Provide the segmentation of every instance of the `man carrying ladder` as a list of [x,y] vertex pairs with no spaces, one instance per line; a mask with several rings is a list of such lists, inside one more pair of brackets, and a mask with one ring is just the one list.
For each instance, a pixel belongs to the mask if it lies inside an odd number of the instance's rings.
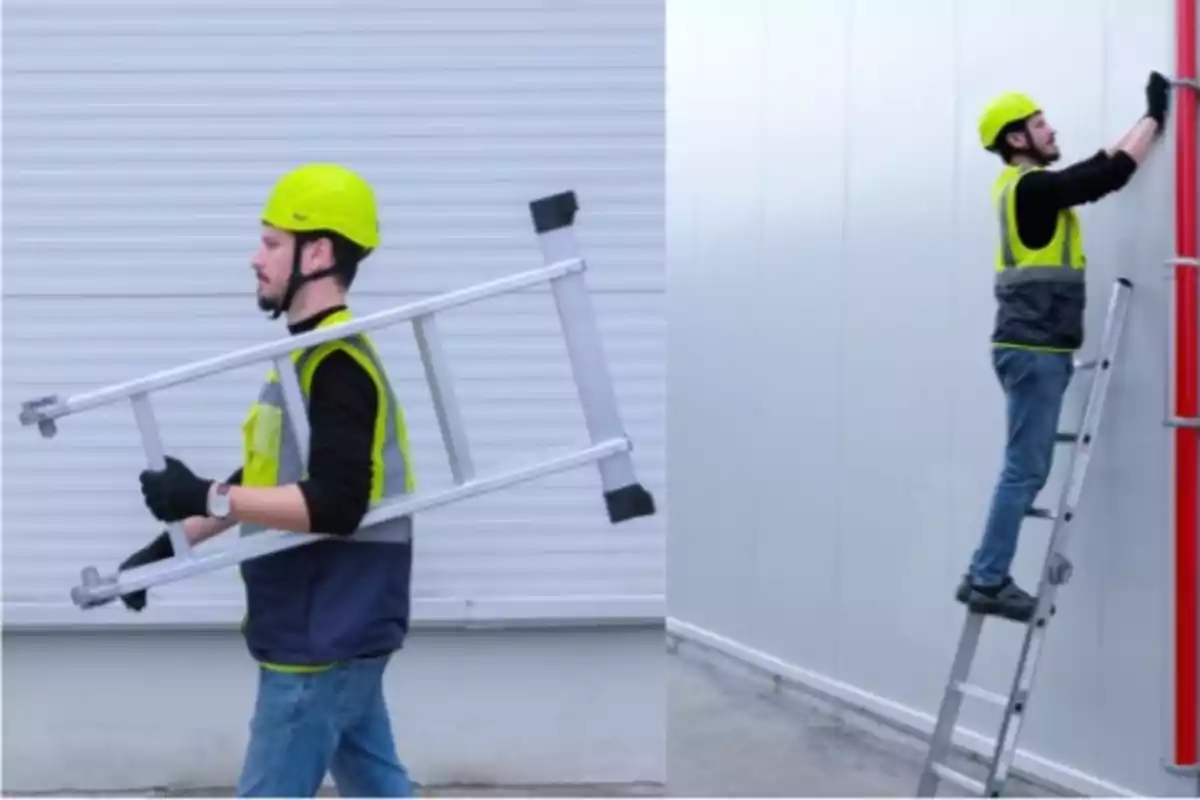
[[1000,225],[995,291],[998,305],[993,336],[992,364],[1007,399],[1007,434],[1004,460],[983,534],[955,597],[972,611],[1028,622],[1036,607],[1036,598],[1016,585],[1010,574],[1021,525],[1049,476],[1064,393],[1074,372],[1073,355],[1084,339],[1085,275],[1086,258],[1075,205],[1094,202],[1123,187],[1147,156],[1166,121],[1169,82],[1157,72],[1151,74],[1146,90],[1147,112],[1115,146],[1057,172],[1045,169],[1060,158],[1053,130],[1036,103],[1023,94],[1005,93],[987,107],[978,123],[982,147],[999,155],[1006,165],[991,187]]
[[[411,493],[413,482],[403,413],[377,353],[365,333],[295,352],[293,358],[308,412],[311,435],[307,443],[296,437],[278,372],[273,368],[243,426],[243,465],[225,483],[199,478],[180,461],[168,457],[166,469],[141,472],[142,493],[153,516],[166,523],[181,521],[192,546],[239,524],[245,534],[271,529],[332,534],[331,538],[241,562],[248,610],[243,627],[249,651],[260,664],[257,701],[250,727],[250,742],[236,792],[242,796],[313,796],[330,770],[342,796],[410,796],[413,790],[394,743],[381,680],[391,654],[402,647],[409,626],[412,518],[408,515],[383,522],[373,531],[388,540],[350,543],[337,539],[355,533],[372,502]],[[292,335],[347,321],[346,295],[360,264],[380,243],[374,191],[361,177],[337,165],[309,164],[286,174],[276,185],[263,210],[261,241],[253,260],[260,309],[285,316]],[[171,537],[165,532],[120,565],[124,571],[173,556]],[[144,589],[121,596],[127,606],[139,611],[146,603]]]

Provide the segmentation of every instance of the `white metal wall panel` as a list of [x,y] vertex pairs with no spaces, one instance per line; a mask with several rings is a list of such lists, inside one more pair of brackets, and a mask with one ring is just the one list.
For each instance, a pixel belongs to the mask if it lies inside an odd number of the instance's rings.
[[[668,558],[669,614],[679,620],[807,671],[808,680],[913,725],[936,711],[963,619],[953,591],[979,537],[1002,454],[1003,410],[988,356],[995,226],[987,194],[1000,162],[978,148],[975,122],[986,99],[1007,88],[1030,91],[1044,103],[1068,161],[1113,142],[1143,111],[1148,70],[1171,71],[1172,3],[1075,0],[981,4],[945,0],[795,3],[790,0],[676,0],[668,5],[669,462],[672,503]],[[1161,265],[1172,252],[1171,136],[1121,194],[1081,210],[1090,265],[1090,345],[1097,342],[1113,277],[1125,273],[1138,285],[1074,544],[1075,574],[1062,595],[1041,668],[1022,747],[1042,757],[1044,773],[1102,792],[1106,782],[1144,793],[1190,793],[1192,783],[1168,776],[1159,760],[1170,753],[1172,560],[1170,435],[1164,426],[1166,284]],[[976,664],[977,683],[1006,692],[1022,631],[1000,622],[989,625]],[[1016,573],[1031,588],[1044,552],[1044,526],[1025,527]],[[999,714],[967,701],[961,723],[994,737]],[[1077,421],[1087,374],[1070,391],[1064,425]]]
[[[69,394],[281,336],[282,325],[264,323],[254,305],[251,267],[261,204],[277,175],[306,160],[336,160],[362,171],[375,184],[381,205],[384,245],[363,268],[352,305],[361,314],[536,266],[541,262],[526,203],[545,194],[574,188],[582,204],[579,225],[603,335],[642,480],[661,500],[663,481],[663,3],[640,0],[378,2],[28,2],[5,3],[4,436],[4,602],[6,623],[130,621],[120,605],[80,615],[66,594],[85,564],[110,569],[160,529],[143,508],[136,478],[144,460],[130,409],[119,406],[64,420],[58,438],[46,440],[16,424],[20,401],[51,392]],[[605,517],[598,475],[590,468],[428,514],[419,519],[415,590],[419,618],[462,614],[471,600],[475,615],[609,616],[652,611],[662,594],[664,516],[611,526]],[[443,323],[469,432],[481,471],[583,442],[586,436],[550,294],[533,290],[450,313]],[[221,477],[238,464],[240,421],[265,371],[256,367],[165,392],[157,407],[168,447],[202,473]],[[421,486],[434,488],[450,479],[410,328],[377,335],[406,407]],[[241,580],[232,570],[158,590],[139,621],[236,621],[242,610]]]

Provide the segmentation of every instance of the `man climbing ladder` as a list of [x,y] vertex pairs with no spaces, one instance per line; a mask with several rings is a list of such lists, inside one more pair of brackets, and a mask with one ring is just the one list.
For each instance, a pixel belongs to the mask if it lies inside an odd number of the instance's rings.
[[1084,340],[1085,275],[1086,259],[1075,206],[1096,201],[1125,186],[1164,128],[1168,105],[1168,80],[1154,71],[1146,87],[1147,112],[1115,145],[1058,172],[1046,168],[1060,158],[1055,133],[1038,105],[1025,95],[1010,92],[995,99],[980,116],[979,131],[982,147],[1000,156],[1005,166],[991,188],[999,223],[995,291],[998,307],[992,339],[992,364],[1006,398],[1006,446],[1003,464],[980,543],[957,590],[956,599],[973,611],[1028,622],[1036,606],[1036,599],[1013,581],[1010,572],[1022,524],[1050,474],[1063,397],[1074,372],[1073,356]]
[[[992,189],[1001,226],[996,291],[999,302],[993,352],[995,368],[1008,400],[1008,449],[984,539],[957,594],[968,608],[917,787],[917,797],[934,797],[942,780],[988,797],[1000,797],[1014,762],[1046,634],[1059,588],[1067,583],[1073,568],[1066,554],[1112,376],[1133,284],[1126,276],[1115,280],[1095,360],[1078,365],[1094,371],[1078,430],[1059,432],[1058,419],[1066,387],[1076,368],[1073,355],[1083,342],[1084,258],[1074,205],[1095,200],[1124,186],[1165,124],[1167,80],[1152,72],[1147,88],[1148,113],[1114,147],[1056,174],[1044,169],[1059,157],[1053,133],[1034,104],[1022,95],[1004,95],[986,110],[979,124],[983,146],[1005,158],[1006,167]],[[980,781],[948,766],[961,703],[967,696],[1003,708],[985,779]],[[999,694],[969,680],[987,615],[997,615],[1026,623],[1021,647],[1007,695]],[[1028,515],[1052,522],[1035,597],[1017,588],[1008,573],[1023,518]],[[1047,479],[1054,446],[1071,444],[1068,472],[1055,509],[1035,510],[1031,505]]]

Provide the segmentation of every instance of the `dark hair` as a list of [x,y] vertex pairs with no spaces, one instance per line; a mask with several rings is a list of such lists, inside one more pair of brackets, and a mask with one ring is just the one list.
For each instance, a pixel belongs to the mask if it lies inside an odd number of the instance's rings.
[[343,289],[349,289],[353,283],[357,274],[359,264],[372,253],[371,249],[362,247],[338,233],[327,230],[305,232],[298,244],[315,241],[324,238],[329,239],[333,251],[334,271],[332,276],[340,284]]
[[1001,129],[996,139],[994,149],[1006,163],[1021,152],[1010,144],[1007,139],[1008,135],[1012,133],[1025,133],[1028,139],[1029,134],[1027,125],[1028,117],[1010,123]]

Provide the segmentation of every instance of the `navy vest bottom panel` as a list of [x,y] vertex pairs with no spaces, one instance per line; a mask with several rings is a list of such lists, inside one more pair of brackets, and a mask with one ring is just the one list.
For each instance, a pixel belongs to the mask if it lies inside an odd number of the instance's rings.
[[1081,281],[1033,281],[996,287],[995,294],[998,304],[992,341],[1020,345],[1069,349],[1079,349],[1084,339],[1084,314],[1086,303],[1086,288]]
[[245,634],[250,652],[257,660],[294,665],[314,665],[400,649],[409,627],[412,544],[354,543],[331,539],[242,562],[241,572],[246,585],[247,615]]

